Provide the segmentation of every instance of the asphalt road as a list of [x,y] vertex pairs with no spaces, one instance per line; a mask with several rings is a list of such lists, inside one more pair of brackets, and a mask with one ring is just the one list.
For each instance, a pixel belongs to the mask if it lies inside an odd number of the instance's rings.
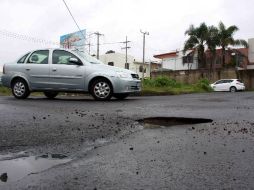
[[[42,97],[31,97],[26,100],[17,100],[12,97],[0,97],[0,158],[7,154],[12,156],[19,155],[34,156],[49,153],[65,154],[71,161],[39,172],[28,175],[19,180],[5,183],[0,181],[0,189],[254,189],[254,116],[253,112],[254,104],[254,92],[240,92],[238,93],[221,93],[199,94],[172,96],[132,97],[123,101],[114,100],[107,102],[98,102],[89,97],[60,97],[55,100],[48,100]],[[153,129],[143,128],[142,124],[136,121],[148,117],[180,117],[213,119],[213,123],[208,123],[193,125],[183,125]],[[7,172],[0,169],[0,173]]]

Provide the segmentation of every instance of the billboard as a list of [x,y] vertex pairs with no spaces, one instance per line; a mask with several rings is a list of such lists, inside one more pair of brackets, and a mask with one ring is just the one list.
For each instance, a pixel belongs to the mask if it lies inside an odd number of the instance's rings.
[[83,30],[79,31],[67,34],[60,36],[60,46],[61,48],[70,49],[77,49],[81,51],[84,51],[85,43],[86,30]]

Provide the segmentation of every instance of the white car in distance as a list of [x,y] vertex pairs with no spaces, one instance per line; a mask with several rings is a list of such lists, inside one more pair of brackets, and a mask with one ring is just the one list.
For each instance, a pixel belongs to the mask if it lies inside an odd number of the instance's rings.
[[245,90],[245,86],[243,82],[241,80],[237,79],[222,79],[220,80],[219,80],[212,84],[210,84],[211,88],[213,88],[214,91],[231,91],[229,92],[243,91]]

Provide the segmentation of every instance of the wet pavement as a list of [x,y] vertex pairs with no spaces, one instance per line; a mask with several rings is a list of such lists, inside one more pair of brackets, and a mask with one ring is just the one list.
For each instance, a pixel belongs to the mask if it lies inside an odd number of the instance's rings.
[[[19,180],[26,176],[30,175],[35,174],[53,167],[54,166],[65,163],[66,163],[72,160],[71,159],[64,155],[58,154],[46,154],[38,156],[31,156],[27,154],[21,153],[17,153],[19,154],[11,155],[0,155],[1,159],[0,160],[0,167],[1,171],[6,171],[6,172],[2,174],[2,175],[1,181],[7,183],[11,183]],[[0,183],[0,185],[2,184],[4,183]]]
[[[0,189],[153,189],[254,189],[254,119],[253,115],[254,101],[253,91],[242,93],[222,93],[198,94],[174,96],[132,97],[124,101],[97,102],[88,97],[75,97],[69,98],[61,97],[56,100],[48,100],[38,97],[33,97],[23,101],[16,100],[11,97],[0,97],[0,175],[7,174],[8,178],[7,182],[0,181]],[[11,177],[11,171],[3,166],[5,161],[11,162],[20,161],[23,168],[25,162],[37,164],[36,159],[47,163],[37,170],[31,170],[21,177]],[[52,159],[52,156],[44,155],[63,155],[61,159]],[[47,161],[57,161],[51,166]]]

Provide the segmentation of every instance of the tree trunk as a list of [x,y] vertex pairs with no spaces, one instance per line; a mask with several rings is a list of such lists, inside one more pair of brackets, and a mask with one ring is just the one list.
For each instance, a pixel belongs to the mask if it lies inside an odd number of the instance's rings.
[[225,61],[225,47],[223,45],[222,50],[222,68],[224,68],[226,64]]

